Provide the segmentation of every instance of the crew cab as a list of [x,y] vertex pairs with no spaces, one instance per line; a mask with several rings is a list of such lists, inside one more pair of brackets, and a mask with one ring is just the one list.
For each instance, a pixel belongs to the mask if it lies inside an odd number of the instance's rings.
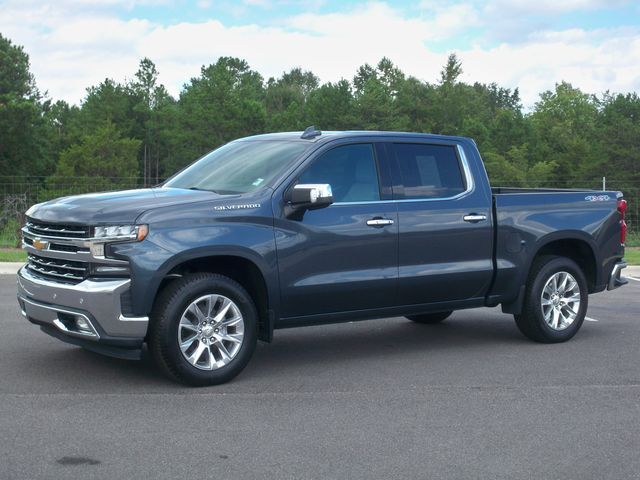
[[625,200],[618,191],[491,188],[477,146],[469,138],[398,132],[321,132],[312,127],[302,132],[261,135],[235,140],[204,156],[157,187],[59,198],[29,208],[22,241],[29,260],[18,272],[18,301],[24,316],[47,333],[69,343],[112,356],[139,359],[144,342],[163,373],[190,385],[213,385],[230,380],[246,366],[259,340],[270,342],[276,329],[401,315],[424,325],[444,321],[454,310],[501,305],[503,311],[514,315],[517,327],[532,340],[549,343],[565,342],[577,333],[586,315],[589,295],[624,285]]

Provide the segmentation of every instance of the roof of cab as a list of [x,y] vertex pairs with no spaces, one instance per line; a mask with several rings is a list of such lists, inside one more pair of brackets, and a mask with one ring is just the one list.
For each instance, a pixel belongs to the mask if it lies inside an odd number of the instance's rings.
[[319,142],[325,140],[340,138],[359,137],[365,136],[370,137],[390,137],[425,138],[455,140],[466,140],[466,137],[441,135],[435,134],[411,132],[377,131],[360,130],[358,131],[321,131],[321,133],[311,138],[301,138],[304,132],[285,132],[262,134],[242,138],[237,140],[279,140],[296,141],[312,143]]

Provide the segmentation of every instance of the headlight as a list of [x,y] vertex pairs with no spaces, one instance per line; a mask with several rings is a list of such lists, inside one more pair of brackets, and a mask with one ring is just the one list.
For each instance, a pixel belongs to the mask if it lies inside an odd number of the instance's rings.
[[113,226],[98,226],[94,227],[93,239],[99,241],[103,241],[107,242],[111,241],[132,240],[142,241],[148,234],[148,225],[115,225]]

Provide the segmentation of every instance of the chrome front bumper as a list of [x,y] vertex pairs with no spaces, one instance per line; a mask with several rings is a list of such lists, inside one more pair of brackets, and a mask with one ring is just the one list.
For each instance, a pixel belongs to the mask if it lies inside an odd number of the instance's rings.
[[[130,288],[130,279],[98,280],[87,279],[77,284],[66,284],[45,280],[32,275],[26,267],[22,267],[17,274],[18,298],[23,315],[35,323],[53,326],[63,334],[87,340],[99,341],[104,338],[115,339],[119,337],[130,339],[135,338],[143,339],[146,335],[149,317],[129,317],[122,314],[121,295]],[[74,320],[80,317],[91,327],[82,331],[74,327]]]

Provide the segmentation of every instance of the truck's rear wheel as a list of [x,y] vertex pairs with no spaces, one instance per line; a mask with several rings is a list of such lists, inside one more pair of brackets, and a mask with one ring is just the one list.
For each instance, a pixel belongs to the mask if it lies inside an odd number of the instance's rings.
[[406,316],[406,318],[417,323],[428,324],[436,324],[441,322],[448,318],[453,312],[451,311],[443,311],[445,312],[440,312],[425,314],[416,315],[412,315]]
[[566,341],[573,337],[581,327],[586,314],[588,303],[588,291],[586,278],[580,267],[572,260],[566,257],[550,256],[545,256],[535,260],[526,288],[525,298],[522,313],[514,316],[518,327],[523,334],[532,340],[545,343],[554,343]]
[[257,315],[255,306],[250,296],[242,286],[230,278],[221,275],[208,273],[198,273],[185,276],[171,283],[160,295],[154,308],[149,338],[150,351],[161,370],[170,377],[187,384],[198,386],[213,385],[223,383],[235,377],[246,365],[255,349],[257,337]]

